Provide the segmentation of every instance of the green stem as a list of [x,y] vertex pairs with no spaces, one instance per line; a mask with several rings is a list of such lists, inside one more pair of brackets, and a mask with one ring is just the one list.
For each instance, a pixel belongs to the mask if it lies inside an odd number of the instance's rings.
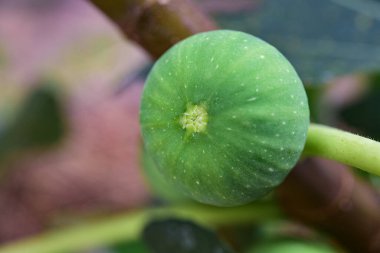
[[211,226],[215,226],[223,224],[235,224],[258,223],[263,222],[269,219],[275,219],[281,216],[277,207],[269,203],[256,203],[254,204],[230,208],[223,208],[200,205],[196,204],[168,207],[148,209],[125,214],[99,221],[57,231],[50,232],[33,238],[14,242],[0,248],[0,253],[57,253],[78,251],[111,244],[123,241],[133,240],[139,238],[141,232],[147,222],[154,218],[176,217],[188,219]]
[[370,173],[380,176],[380,143],[363,137],[340,130],[329,127],[316,124],[311,124],[309,128],[304,154],[310,156],[320,156],[328,159],[335,160],[344,164],[358,168]]

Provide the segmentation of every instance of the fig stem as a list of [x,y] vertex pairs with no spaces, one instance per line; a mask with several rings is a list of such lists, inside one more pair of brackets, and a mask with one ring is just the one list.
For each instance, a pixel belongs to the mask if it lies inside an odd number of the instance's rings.
[[317,124],[311,124],[308,130],[307,140],[304,151],[304,155],[309,156],[318,156],[337,161],[342,163],[362,170],[380,176],[380,143],[370,139],[354,134],[330,127]]
[[7,244],[0,247],[0,253],[48,253],[71,252],[92,249],[100,246],[111,245],[120,242],[138,239],[145,225],[151,220],[157,218],[174,217],[190,219],[196,222],[210,226],[214,226],[228,224],[236,224],[259,223],[282,218],[280,211],[276,205],[272,202],[257,202],[249,205],[226,208],[215,207],[198,204],[186,204],[155,208],[145,209],[133,212],[130,212],[113,217],[107,217],[102,220],[95,221],[86,224],[50,232]]

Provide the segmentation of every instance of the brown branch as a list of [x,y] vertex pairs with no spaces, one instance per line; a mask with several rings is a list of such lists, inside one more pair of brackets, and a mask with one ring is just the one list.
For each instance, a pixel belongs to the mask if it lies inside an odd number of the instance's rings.
[[202,12],[195,4],[188,0],[114,0],[110,1],[100,0],[89,0],[95,5],[114,22],[116,23],[126,36],[139,44],[156,59],[175,43],[193,34],[204,31],[216,29],[214,22],[208,18]]
[[335,162],[314,158],[301,162],[291,173],[286,180],[277,191],[278,198],[281,205],[288,214],[298,220],[324,230],[333,236],[344,246],[352,252],[364,253],[367,252],[380,252],[380,201],[378,193],[367,184],[352,175],[348,168]]

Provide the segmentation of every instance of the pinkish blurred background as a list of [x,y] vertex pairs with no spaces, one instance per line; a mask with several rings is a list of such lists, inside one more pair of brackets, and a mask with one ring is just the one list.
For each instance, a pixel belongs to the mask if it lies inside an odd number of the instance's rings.
[[85,1],[69,0],[62,1],[30,0],[4,1],[0,2],[0,59],[0,110],[0,121],[11,119],[12,115],[31,88],[37,85],[40,79],[47,78],[56,82],[65,106],[65,112],[68,129],[65,139],[53,149],[46,151],[35,151],[13,160],[7,168],[7,173],[0,185],[0,242],[25,236],[62,223],[69,223],[77,218],[104,214],[128,208],[136,208],[148,202],[149,196],[139,165],[140,142],[138,120],[138,108],[142,85],[141,81],[126,82],[150,61],[145,53],[120,35],[115,27],[93,7]]

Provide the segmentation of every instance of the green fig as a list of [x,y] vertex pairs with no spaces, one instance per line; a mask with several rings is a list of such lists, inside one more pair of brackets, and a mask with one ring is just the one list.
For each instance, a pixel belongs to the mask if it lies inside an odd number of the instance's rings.
[[178,43],[166,52],[154,65],[149,75],[144,88],[141,105],[140,118],[145,147],[163,176],[189,197],[201,202],[219,206],[231,206],[245,204],[266,195],[281,183],[299,159],[305,143],[309,122],[309,112],[308,103],[303,84],[291,64],[277,49],[260,39],[243,32],[224,30],[196,34]]

